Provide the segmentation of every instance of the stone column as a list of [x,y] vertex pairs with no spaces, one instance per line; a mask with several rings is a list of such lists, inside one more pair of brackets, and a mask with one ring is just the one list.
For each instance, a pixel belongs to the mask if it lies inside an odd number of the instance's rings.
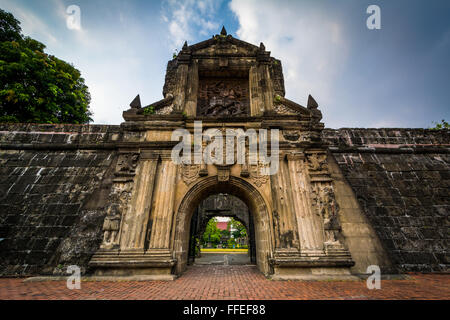
[[159,171],[157,181],[151,217],[152,217],[152,227],[149,247],[149,251],[156,251],[159,249],[169,250],[170,246],[170,240],[172,225],[172,221],[174,213],[174,205],[176,189],[176,185],[177,165],[171,160],[170,151],[161,155],[161,160],[162,160]]
[[196,116],[197,108],[197,98],[199,81],[198,70],[198,61],[194,60],[189,67],[187,82],[186,97],[185,111],[187,115],[192,117]]
[[142,152],[140,162],[135,179],[135,185],[133,189],[130,205],[127,213],[122,224],[121,236],[120,243],[121,251],[144,251],[144,247],[148,224],[150,216],[151,207],[157,166],[158,156],[150,152]]
[[323,236],[321,218],[313,208],[309,195],[310,189],[310,185],[305,164],[305,156],[301,153],[292,153],[287,155],[289,171],[290,183],[292,187],[294,211],[297,219],[300,243],[300,249],[302,254],[323,252]]
[[252,66],[249,73],[250,105],[250,115],[255,116],[262,115],[264,111],[264,105],[262,99],[262,94],[260,84],[260,76],[258,71],[258,67]]
[[273,215],[274,223],[275,235],[276,249],[298,249],[298,233],[292,203],[292,188],[295,186],[290,183],[288,169],[284,160],[284,156],[280,156],[280,164],[278,173],[270,176],[274,209]]
[[179,64],[177,71],[177,83],[174,96],[175,97],[174,104],[174,111],[180,113],[183,111],[185,104],[186,100],[186,96],[188,77],[188,71],[189,67],[188,64],[182,63],[183,64]]
[[261,79],[260,83],[262,88],[264,105],[264,111],[267,113],[271,113],[273,110],[273,105],[274,91],[272,81],[270,75],[269,68],[267,64],[263,64],[259,66],[260,71]]

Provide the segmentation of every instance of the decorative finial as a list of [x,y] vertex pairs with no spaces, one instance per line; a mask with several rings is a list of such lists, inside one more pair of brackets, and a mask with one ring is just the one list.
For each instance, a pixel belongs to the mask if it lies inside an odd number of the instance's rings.
[[186,40],[182,48],[182,50],[187,50],[188,49],[188,45]]
[[227,36],[227,32],[224,26],[223,27],[220,34],[225,36],[226,34]]
[[317,109],[319,106],[317,102],[315,100],[311,95],[309,95],[307,104],[307,108],[310,109]]
[[141,107],[140,95],[138,94],[130,104],[130,107],[134,109],[140,109]]
[[265,51],[265,49],[266,49],[264,44],[261,42],[260,45],[260,51]]

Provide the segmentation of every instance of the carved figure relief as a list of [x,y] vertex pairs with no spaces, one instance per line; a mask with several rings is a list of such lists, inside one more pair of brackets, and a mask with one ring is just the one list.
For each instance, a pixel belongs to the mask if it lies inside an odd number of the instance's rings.
[[336,202],[333,187],[330,185],[326,185],[324,186],[318,186],[315,193],[316,206],[317,206],[319,214],[322,216],[324,224],[325,238],[325,243],[331,245],[340,245],[337,235],[341,229],[338,219],[337,212],[338,214],[338,206]]
[[248,88],[248,80],[242,79],[229,79],[211,78],[209,79],[201,79],[199,83],[197,115],[216,117],[221,116],[242,116],[248,114],[249,101]]
[[103,241],[103,245],[112,247],[117,244],[117,236],[120,229],[121,213],[120,215],[119,205],[115,204],[111,204],[107,211],[107,215],[105,218],[103,226],[104,236]]
[[307,156],[308,160],[309,169],[312,171],[317,171],[328,170],[328,166],[326,160],[327,154],[322,154],[314,153]]
[[120,154],[116,167],[116,175],[125,174],[135,174],[136,168],[138,163],[139,155],[140,154],[134,153],[122,153],[124,154]]

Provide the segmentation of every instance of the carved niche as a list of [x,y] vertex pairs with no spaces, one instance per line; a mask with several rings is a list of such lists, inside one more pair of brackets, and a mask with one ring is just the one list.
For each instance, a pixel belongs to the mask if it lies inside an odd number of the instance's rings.
[[242,78],[205,78],[199,80],[197,111],[197,115],[202,116],[209,116],[213,117],[226,116],[245,116],[249,114],[249,100],[248,79]]
[[335,195],[333,187],[331,184],[325,183],[327,184],[317,184],[314,189],[312,197],[316,207],[318,215],[322,217],[324,226],[325,238],[325,244],[340,247],[341,244],[338,238],[341,228],[339,221],[338,216],[339,207],[335,199]]

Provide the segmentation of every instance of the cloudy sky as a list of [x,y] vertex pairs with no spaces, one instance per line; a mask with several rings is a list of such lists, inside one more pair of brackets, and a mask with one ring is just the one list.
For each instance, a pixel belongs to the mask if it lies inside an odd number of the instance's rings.
[[[94,123],[117,124],[123,122],[122,113],[137,94],[141,95],[142,103],[146,105],[161,99],[166,65],[176,49],[180,49],[185,40],[192,44],[206,39],[219,32],[223,24],[230,35],[258,45],[262,41],[273,56],[282,60],[288,98],[305,105],[309,93],[316,98],[324,115],[325,125],[330,128],[351,127],[431,127],[434,121],[450,120],[450,1],[381,0],[290,0],[282,1],[246,0],[165,0],[161,1],[131,0],[0,0],[0,8],[13,13],[22,23],[23,32],[47,45],[47,52],[75,65],[82,73],[91,92]],[[369,30],[366,25],[368,5],[377,4],[381,10],[381,30]],[[66,21],[69,15],[65,12],[70,5],[78,5],[81,11],[81,29],[68,29]]]

